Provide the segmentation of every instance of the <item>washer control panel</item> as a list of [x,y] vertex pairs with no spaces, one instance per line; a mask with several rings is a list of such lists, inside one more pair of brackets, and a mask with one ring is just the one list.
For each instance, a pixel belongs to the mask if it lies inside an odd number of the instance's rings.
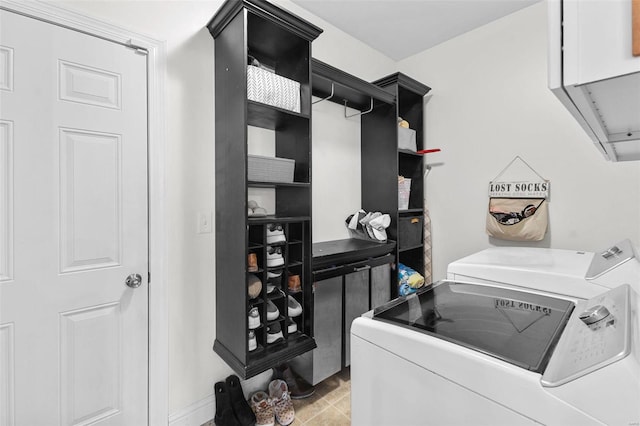
[[580,320],[587,325],[593,328],[600,325],[599,323],[604,320],[610,318],[610,312],[605,305],[596,305],[589,308],[582,312],[579,316]]
[[632,300],[630,296],[630,286],[625,284],[587,301],[578,303],[570,319],[541,379],[543,386],[552,387],[561,385],[623,358],[630,354],[631,344],[630,313]]

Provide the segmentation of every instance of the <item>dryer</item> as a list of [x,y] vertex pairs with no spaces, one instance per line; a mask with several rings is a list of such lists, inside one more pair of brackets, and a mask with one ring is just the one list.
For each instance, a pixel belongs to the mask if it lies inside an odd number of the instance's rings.
[[599,253],[540,249],[496,248],[486,250],[451,264],[449,278],[409,296],[397,299],[355,320],[351,329],[352,360],[351,375],[352,425],[484,425],[553,424],[563,425],[612,424],[630,425],[640,422],[640,320],[638,316],[640,263],[627,240]]

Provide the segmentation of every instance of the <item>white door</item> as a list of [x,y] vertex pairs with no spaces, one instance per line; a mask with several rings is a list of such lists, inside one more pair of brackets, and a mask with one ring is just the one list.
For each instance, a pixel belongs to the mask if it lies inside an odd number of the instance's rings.
[[[148,397],[148,307],[146,55],[112,42],[5,11],[0,13],[0,426],[109,425],[147,425]],[[138,289],[124,285],[127,276],[139,273],[141,280]]]

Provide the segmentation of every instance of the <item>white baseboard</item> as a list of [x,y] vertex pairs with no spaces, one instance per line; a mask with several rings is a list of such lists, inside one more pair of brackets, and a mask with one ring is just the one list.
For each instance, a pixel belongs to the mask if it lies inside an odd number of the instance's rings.
[[[199,426],[213,419],[215,415],[215,395],[211,394],[206,397],[170,415],[168,426]],[[266,390],[272,375],[272,370],[270,369],[247,380],[241,380],[241,384],[245,398],[247,398],[255,392],[259,390]]]
[[213,393],[203,399],[192,404],[174,413],[169,416],[169,426],[199,426],[213,419],[215,414],[215,397]]

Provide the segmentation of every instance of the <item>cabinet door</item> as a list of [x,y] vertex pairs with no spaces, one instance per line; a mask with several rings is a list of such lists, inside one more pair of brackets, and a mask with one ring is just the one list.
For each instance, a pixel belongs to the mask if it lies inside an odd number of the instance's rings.
[[390,264],[386,264],[371,268],[371,304],[370,308],[373,309],[384,304],[391,299],[391,277],[390,279],[391,269]]
[[628,74],[640,71],[640,57],[634,57],[632,51],[632,13],[630,1],[563,1],[563,24],[564,62],[563,76],[565,85],[581,84],[605,79],[615,76]]
[[312,382],[314,384],[340,371],[341,367],[342,311],[342,276],[328,279],[314,283],[314,336],[317,346],[313,351]]
[[364,270],[345,275],[344,279],[345,291],[344,302],[345,306],[344,313],[344,366],[350,366],[350,330],[353,320],[369,310],[369,268]]

